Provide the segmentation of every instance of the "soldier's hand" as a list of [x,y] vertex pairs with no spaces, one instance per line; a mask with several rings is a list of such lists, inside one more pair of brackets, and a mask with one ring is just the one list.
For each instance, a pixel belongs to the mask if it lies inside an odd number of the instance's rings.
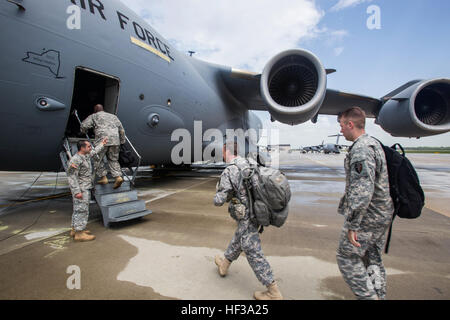
[[361,247],[361,244],[356,240],[358,240],[356,231],[350,230],[348,230],[348,238],[351,243],[356,247]]
[[104,138],[102,141],[102,144],[105,145],[107,144],[108,140],[108,138]]
[[83,194],[81,193],[77,193],[75,196],[75,198],[80,199],[80,200],[83,199]]

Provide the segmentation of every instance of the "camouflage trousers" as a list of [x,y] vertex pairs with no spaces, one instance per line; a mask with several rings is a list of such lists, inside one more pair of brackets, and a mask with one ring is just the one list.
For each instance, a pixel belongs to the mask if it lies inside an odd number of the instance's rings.
[[238,259],[242,251],[245,253],[248,262],[255,274],[257,278],[263,285],[267,286],[274,282],[273,272],[262,251],[260,238],[257,227],[256,227],[247,220],[240,220],[238,223],[238,227],[224,255],[230,262]]
[[72,224],[72,228],[76,231],[81,231],[85,230],[88,221],[89,211],[89,204],[91,195],[90,190],[82,191],[83,199],[78,199],[73,196],[73,207]]
[[98,177],[103,177],[107,175],[107,169],[105,165],[104,157],[106,156],[107,163],[112,176],[117,177],[122,176],[121,168],[118,161],[119,157],[120,147],[119,145],[115,146],[107,146],[98,154],[99,160],[96,164],[95,172]]
[[337,262],[341,273],[345,281],[358,299],[377,299],[384,300],[386,297],[386,273],[381,257],[385,242],[385,236],[389,226],[379,226],[370,230],[362,230],[357,232],[357,241],[362,245],[359,248],[352,245],[348,239],[348,230],[343,228],[340,238],[337,253]]

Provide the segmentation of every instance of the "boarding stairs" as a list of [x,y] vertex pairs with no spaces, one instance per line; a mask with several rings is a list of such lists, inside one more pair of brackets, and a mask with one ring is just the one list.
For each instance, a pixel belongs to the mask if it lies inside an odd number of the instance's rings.
[[[111,223],[126,221],[142,217],[152,213],[153,212],[146,208],[146,204],[144,200],[139,200],[137,192],[134,186],[137,172],[140,164],[141,158],[127,137],[126,139],[125,149],[131,151],[134,155],[135,162],[127,169],[131,172],[130,176],[126,173],[123,167],[121,168],[124,180],[121,186],[117,189],[113,189],[115,179],[109,176],[108,177],[109,184],[103,185],[98,184],[94,181],[94,188],[93,195],[101,211],[103,219],[103,223],[105,227],[109,227]],[[67,172],[68,163],[73,155],[78,152],[77,146],[77,142],[81,140],[86,140],[86,138],[73,138],[65,137],[63,143],[63,151],[60,152],[61,161],[65,171]],[[99,161],[106,161],[105,157]],[[94,168],[93,162],[91,167]]]

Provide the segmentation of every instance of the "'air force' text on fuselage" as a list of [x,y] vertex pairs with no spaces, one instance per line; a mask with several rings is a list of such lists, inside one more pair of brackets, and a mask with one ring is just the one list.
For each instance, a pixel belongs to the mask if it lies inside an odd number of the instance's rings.
[[[137,38],[147,43],[154,48],[174,61],[174,59],[170,53],[170,47],[151,32],[144,27],[141,26],[138,22],[134,21],[130,21],[130,18],[121,12],[116,10],[117,19],[120,26],[122,30],[127,30],[128,26],[132,26],[132,30]],[[98,14],[103,20],[107,21],[108,19],[105,13],[105,7],[100,0],[70,0],[71,3],[80,7],[85,10],[89,10],[94,15]]]

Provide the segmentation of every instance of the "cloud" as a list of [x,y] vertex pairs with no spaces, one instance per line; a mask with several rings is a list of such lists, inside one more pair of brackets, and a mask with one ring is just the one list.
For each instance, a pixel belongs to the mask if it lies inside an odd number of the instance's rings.
[[349,31],[343,29],[337,30],[333,30],[326,27],[325,27],[321,29],[320,30],[320,36],[319,40],[321,40],[324,45],[331,48],[337,48],[342,47],[342,43],[344,42],[345,38],[349,36],[350,35]]
[[338,3],[331,8],[330,11],[339,11],[349,7],[353,7],[366,2],[370,2],[373,0],[339,0]]
[[341,55],[344,50],[344,48],[342,47],[338,47],[334,49],[334,54],[337,56]]
[[268,0],[253,1],[245,0],[210,1],[196,0],[186,1],[174,0],[170,1],[156,0],[151,1],[141,0],[121,0],[129,7],[142,17],[154,28],[176,46],[178,50],[185,52],[189,50],[196,51],[196,58],[216,63],[259,72],[271,57],[283,50],[297,48],[302,41],[318,37],[319,33],[318,25],[324,15],[324,11],[319,8],[313,0],[282,0],[278,1]]
[[[345,46],[345,41],[352,31],[342,29],[334,30],[323,25],[325,13],[314,0],[282,0],[278,1],[268,0],[218,0],[214,1],[198,0],[121,0],[124,4],[133,10],[144,19],[159,33],[172,43],[178,50],[187,54],[188,50],[196,51],[195,57],[204,60],[228,66],[260,72],[269,59],[283,50],[300,47],[311,40],[320,41],[331,52],[338,56],[342,54]],[[309,145],[318,144],[329,135],[335,134],[340,130],[335,117],[320,115],[317,125],[309,122],[293,127],[276,122],[270,123],[268,112],[258,112],[258,116],[263,119],[267,127],[274,127],[280,130],[280,142],[296,145]],[[419,140],[393,138],[376,125],[370,124],[370,129],[385,141],[400,141],[405,145],[448,145],[450,133],[431,138],[423,138]],[[372,1],[370,0],[339,0],[330,11],[337,11]]]
[[342,40],[345,37],[349,35],[349,32],[346,30],[334,30],[330,32],[330,34],[331,36],[338,40]]

